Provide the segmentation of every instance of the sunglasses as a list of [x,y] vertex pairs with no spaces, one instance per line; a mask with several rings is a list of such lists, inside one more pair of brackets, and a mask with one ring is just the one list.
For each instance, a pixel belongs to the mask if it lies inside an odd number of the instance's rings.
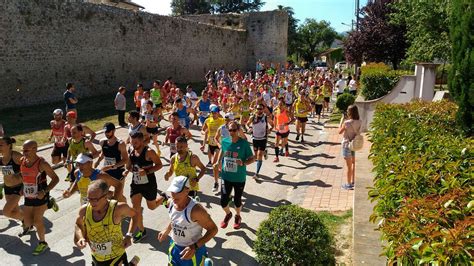
[[96,202],[103,198],[108,194],[106,193],[101,196],[97,198],[93,198],[87,197],[87,200],[90,202],[96,201],[94,202]]

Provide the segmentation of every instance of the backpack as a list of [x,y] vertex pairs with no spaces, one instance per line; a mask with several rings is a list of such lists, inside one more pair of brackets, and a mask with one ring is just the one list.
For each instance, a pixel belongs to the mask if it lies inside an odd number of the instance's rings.
[[[349,143],[349,149],[352,151],[358,151],[362,149],[364,142],[363,136],[361,135],[359,131],[356,131],[356,135]],[[352,122],[351,125],[354,128],[352,125]]]

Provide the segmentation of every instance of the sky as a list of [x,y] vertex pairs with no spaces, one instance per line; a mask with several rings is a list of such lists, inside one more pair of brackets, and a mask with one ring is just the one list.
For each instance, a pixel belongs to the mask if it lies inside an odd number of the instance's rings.
[[[262,11],[267,11],[277,9],[277,5],[288,6],[292,7],[295,12],[295,16],[301,24],[307,18],[313,18],[319,21],[324,20],[328,21],[337,32],[349,31],[351,28],[351,22],[355,17],[355,0],[263,0],[265,3],[261,10]],[[171,13],[170,0],[132,0],[136,3],[145,7],[144,11],[164,15],[170,15]],[[360,8],[367,4],[367,0],[360,0]],[[348,24],[348,26],[343,24]]]

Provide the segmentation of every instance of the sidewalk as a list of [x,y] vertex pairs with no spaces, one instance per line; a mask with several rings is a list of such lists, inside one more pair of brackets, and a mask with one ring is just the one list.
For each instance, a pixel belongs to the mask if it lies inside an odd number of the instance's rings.
[[320,133],[319,143],[314,150],[314,157],[321,157],[317,159],[318,165],[308,171],[312,178],[321,180],[326,185],[320,186],[310,186],[306,188],[305,194],[304,198],[300,204],[302,207],[316,211],[346,211],[353,208],[354,196],[354,190],[345,190],[340,187],[346,180],[344,167],[345,162],[341,155],[341,149],[340,145],[343,135],[339,135],[337,125],[326,125]]
[[368,187],[372,187],[374,175],[372,172],[373,167],[372,163],[368,158],[370,150],[371,144],[368,140],[366,135],[364,135],[364,148],[357,153],[356,162],[356,184],[354,201],[353,224],[353,241],[354,255],[353,259],[354,265],[386,265],[386,258],[382,256],[378,256],[382,253],[382,246],[381,235],[379,231],[375,231],[377,225],[369,222],[369,217],[372,213],[375,202],[370,202],[368,195]]

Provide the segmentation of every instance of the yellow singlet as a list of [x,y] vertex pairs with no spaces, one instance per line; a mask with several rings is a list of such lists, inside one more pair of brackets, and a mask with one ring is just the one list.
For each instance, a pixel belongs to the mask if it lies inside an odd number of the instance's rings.
[[92,212],[92,208],[89,203],[86,208],[85,225],[88,239],[90,243],[92,256],[98,261],[105,261],[113,259],[119,259],[124,254],[125,250],[122,243],[123,235],[121,227],[121,223],[115,224],[113,220],[113,216],[114,210],[117,204],[117,201],[111,200],[108,207],[107,212],[103,219],[100,221],[94,221]]

